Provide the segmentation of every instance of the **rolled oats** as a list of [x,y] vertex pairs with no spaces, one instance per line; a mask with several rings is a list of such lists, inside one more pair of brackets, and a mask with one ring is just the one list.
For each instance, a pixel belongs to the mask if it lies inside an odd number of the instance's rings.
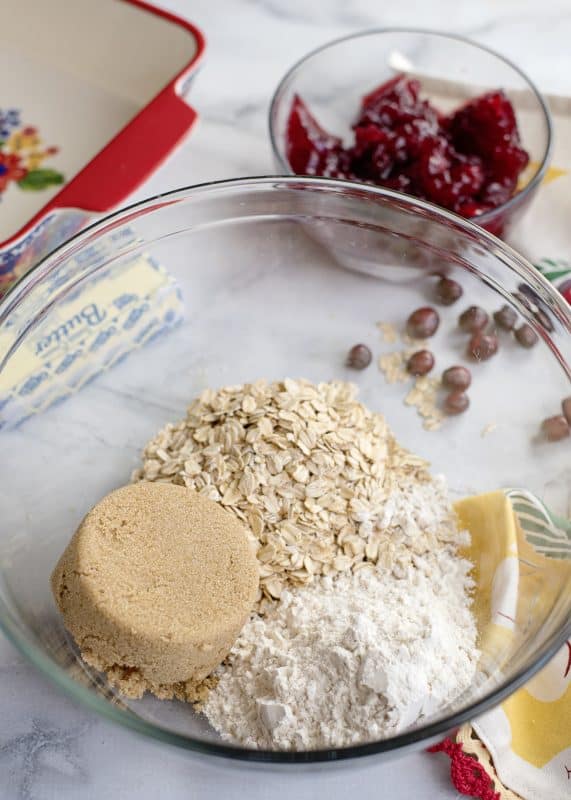
[[383,341],[390,344],[395,343],[398,339],[398,333],[396,327],[391,323],[381,321],[377,323],[377,327],[380,332]]
[[[383,417],[366,408],[356,400],[357,387],[345,382],[313,384],[307,381],[287,379],[276,383],[260,382],[205,391],[189,405],[185,420],[165,426],[144,448],[142,467],[133,474],[134,480],[179,482],[220,503],[244,521],[252,533],[260,567],[260,590],[257,609],[263,611],[269,601],[278,600],[286,586],[310,583],[315,576],[359,569],[364,562],[382,562],[401,571],[407,566],[396,559],[396,545],[404,540],[403,520],[390,517],[396,492],[406,494],[407,486],[432,483],[425,461],[402,448],[393,437]],[[429,545],[429,532],[422,530],[415,539],[415,553]],[[426,414],[427,423],[437,418]],[[409,401],[418,403],[415,394]]]

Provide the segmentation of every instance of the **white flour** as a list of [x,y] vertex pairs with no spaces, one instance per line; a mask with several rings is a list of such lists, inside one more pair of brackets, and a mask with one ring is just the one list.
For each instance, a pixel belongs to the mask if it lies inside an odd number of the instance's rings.
[[[368,565],[354,574],[344,573],[334,578],[320,578],[307,587],[285,591],[280,600],[265,617],[256,617],[247,623],[232,651],[230,663],[220,668],[220,680],[203,709],[213,727],[225,738],[256,748],[307,749],[348,745],[392,736],[447,705],[469,686],[474,677],[478,655],[475,624],[470,608],[470,563],[460,558],[455,549],[466,542],[467,534],[459,533],[451,521],[450,508],[442,481],[431,484],[412,485],[395,492],[385,507],[384,517],[376,525],[399,525],[396,545],[410,554],[408,562],[395,563],[392,569]],[[415,546],[426,540],[427,535],[432,547]]]

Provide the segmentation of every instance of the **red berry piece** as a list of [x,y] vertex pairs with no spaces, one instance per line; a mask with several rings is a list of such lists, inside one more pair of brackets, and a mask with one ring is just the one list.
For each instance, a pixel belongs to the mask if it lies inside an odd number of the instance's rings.
[[297,174],[322,175],[328,161],[337,156],[342,143],[340,139],[327,133],[318,123],[309,111],[302,99],[297,94],[294,98],[288,122],[286,137],[286,154],[293,171]]
[[558,287],[560,292],[570,305],[571,303],[571,279],[565,281]]

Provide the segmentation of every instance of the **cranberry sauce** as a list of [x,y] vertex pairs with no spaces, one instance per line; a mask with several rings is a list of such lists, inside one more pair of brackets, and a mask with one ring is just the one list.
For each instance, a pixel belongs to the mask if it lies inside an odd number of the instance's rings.
[[320,126],[299,96],[294,98],[288,121],[286,137],[286,156],[294,173],[347,179],[392,188],[433,202],[467,217],[475,217],[506,202],[517,190],[518,177],[529,161],[527,152],[522,148],[513,106],[503,91],[489,92],[468,102],[450,115],[443,115],[426,100],[420,98],[420,82],[400,74],[365,96],[353,127],[354,143],[348,147]]

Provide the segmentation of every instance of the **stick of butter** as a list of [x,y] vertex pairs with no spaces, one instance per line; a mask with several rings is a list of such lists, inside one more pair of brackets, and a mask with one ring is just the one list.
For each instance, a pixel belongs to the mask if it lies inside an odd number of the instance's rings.
[[[11,428],[77,391],[101,372],[110,368],[130,352],[176,326],[183,317],[183,304],[179,288],[173,278],[149,256],[137,255],[131,259],[96,273],[62,302],[56,305],[48,316],[22,343],[0,370],[0,429]],[[16,324],[0,332],[0,362],[14,344]]]

